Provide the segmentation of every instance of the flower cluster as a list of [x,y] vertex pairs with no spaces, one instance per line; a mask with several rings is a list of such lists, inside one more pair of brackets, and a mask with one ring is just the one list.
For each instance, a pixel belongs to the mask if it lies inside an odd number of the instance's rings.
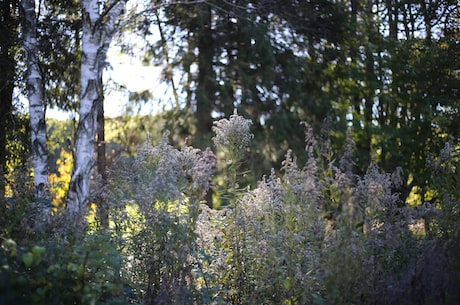
[[167,134],[158,145],[154,146],[147,142],[139,149],[134,166],[135,178],[138,181],[135,184],[136,190],[135,195],[141,200],[147,198],[154,199],[146,201],[155,201],[174,200],[179,198],[181,194],[181,190],[180,186],[183,182],[182,165],[180,155],[177,149],[176,149],[168,143]]
[[204,196],[211,186],[211,181],[217,166],[217,158],[209,148],[203,151],[189,146],[181,149],[177,149],[168,143],[167,134],[156,146],[148,142],[141,146],[138,150],[137,156],[130,162],[126,162],[117,166],[121,169],[113,173],[118,176],[120,188],[117,192],[123,195],[125,199],[133,200],[143,208],[145,212],[154,208],[152,203],[182,200],[186,197],[193,197],[194,200],[201,200]]
[[211,180],[217,167],[217,158],[209,147],[203,151],[190,147],[185,147],[180,151],[180,155],[185,175],[187,179],[190,183],[191,191],[197,194],[201,197],[211,188]]
[[237,153],[240,152],[247,148],[250,142],[254,135],[250,132],[250,128],[252,121],[241,116],[239,116],[235,110],[234,114],[228,119],[222,119],[214,123],[213,131],[214,131],[216,135],[213,139],[214,144],[218,147],[225,148],[235,149]]

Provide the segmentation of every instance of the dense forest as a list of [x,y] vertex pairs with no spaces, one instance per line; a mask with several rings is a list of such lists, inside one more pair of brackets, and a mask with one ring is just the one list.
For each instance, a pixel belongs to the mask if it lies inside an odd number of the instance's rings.
[[[190,0],[2,0],[0,10],[0,304],[422,304],[460,304],[460,4],[453,0],[381,0],[289,1]],[[167,92],[154,85],[156,75],[147,75],[153,87],[140,92],[107,78],[113,48],[144,65],[161,69],[160,81]],[[111,90],[126,96],[124,113],[114,118],[105,116]],[[51,108],[73,113],[70,120],[49,119],[46,112]],[[146,114],[135,111],[146,104],[155,105],[159,113]]]

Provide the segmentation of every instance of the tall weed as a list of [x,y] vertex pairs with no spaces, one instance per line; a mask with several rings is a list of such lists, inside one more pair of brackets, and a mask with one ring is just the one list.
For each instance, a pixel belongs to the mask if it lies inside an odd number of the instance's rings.
[[[305,123],[305,163],[301,165],[289,150],[279,172],[274,171],[263,177],[254,188],[244,185],[244,174],[251,165],[246,163],[246,154],[251,145],[251,122],[235,113],[230,118],[217,121],[214,127],[216,152],[186,147],[178,149],[169,144],[167,133],[158,144],[147,142],[139,148],[135,157],[121,159],[113,165],[109,177],[109,184],[102,190],[110,207],[110,225],[107,230],[86,224],[67,226],[74,221],[59,212],[42,221],[34,213],[36,205],[27,193],[16,192],[18,198],[1,200],[0,301],[42,304],[247,304],[456,304],[460,303],[459,190],[459,154],[456,144],[448,143],[438,156],[430,156],[427,168],[432,174],[429,182],[430,200],[414,208],[401,201],[395,190],[400,189],[402,168],[395,169],[395,173],[383,173],[373,161],[364,175],[355,175],[354,144],[350,135],[340,155],[332,150],[327,128],[318,136]],[[211,188],[222,205],[210,208],[204,199]],[[218,168],[224,182],[212,178]]]

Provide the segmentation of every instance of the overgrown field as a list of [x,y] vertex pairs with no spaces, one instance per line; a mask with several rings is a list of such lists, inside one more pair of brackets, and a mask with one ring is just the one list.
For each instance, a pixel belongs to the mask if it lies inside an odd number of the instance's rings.
[[[62,210],[52,211],[40,202],[31,203],[26,192],[15,198],[2,199],[0,218],[1,249],[0,304],[298,304],[460,304],[460,220],[459,216],[460,168],[458,143],[448,143],[438,155],[430,157],[426,169],[431,175],[429,183],[432,200],[411,206],[400,200],[397,192],[402,168],[396,168],[393,173],[384,173],[373,163],[362,177],[354,173],[353,141],[349,138],[341,156],[334,155],[327,140],[319,140],[306,124],[305,164],[298,164],[296,157],[288,152],[279,172],[272,171],[262,178],[256,187],[245,185],[248,163],[246,152],[252,138],[249,121],[236,114],[216,122],[213,149],[202,150],[191,147],[176,148],[169,144],[167,135],[158,143],[145,143],[134,158],[123,157],[115,162],[110,171],[109,185],[101,185],[94,179],[94,196],[102,195],[109,205],[110,223],[107,228],[101,227],[94,209],[90,205],[85,223],[77,223]],[[214,207],[208,207],[212,196]]]

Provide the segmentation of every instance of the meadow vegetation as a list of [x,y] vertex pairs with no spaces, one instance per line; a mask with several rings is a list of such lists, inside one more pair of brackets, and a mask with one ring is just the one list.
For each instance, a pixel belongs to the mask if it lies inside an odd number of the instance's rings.
[[[0,304],[311,304],[459,304],[460,300],[459,192],[460,188],[458,143],[447,143],[442,151],[430,157],[425,169],[430,175],[431,201],[410,205],[402,201],[395,190],[399,189],[401,168],[386,174],[373,162],[363,176],[354,173],[354,141],[349,136],[340,156],[334,154],[328,137],[315,135],[308,124],[301,125],[305,130],[305,156],[295,156],[288,150],[279,171],[271,170],[253,187],[244,180],[248,169],[257,165],[249,164],[246,154],[251,148],[251,121],[236,114],[214,123],[214,149],[199,149],[188,146],[177,148],[170,144],[168,132],[156,142],[147,140],[133,156],[118,156],[110,170],[108,185],[98,186],[95,178],[94,195],[103,195],[109,204],[110,224],[108,228],[101,227],[94,209],[90,207],[84,224],[75,224],[62,209],[38,202],[31,203],[27,187],[17,188],[14,198],[2,198],[0,217]],[[211,193],[216,204],[210,207],[206,195]],[[64,178],[54,177],[56,183],[68,183]],[[62,198],[58,192],[50,201]],[[308,160],[301,165],[298,159]]]

